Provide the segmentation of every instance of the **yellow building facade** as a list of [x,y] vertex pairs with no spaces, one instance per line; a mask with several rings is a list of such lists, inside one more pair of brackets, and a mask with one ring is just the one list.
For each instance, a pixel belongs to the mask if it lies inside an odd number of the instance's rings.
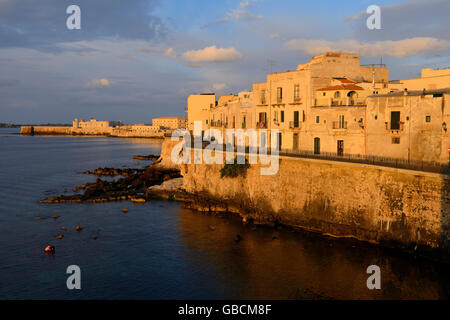
[[[449,124],[448,113],[448,94],[445,88],[450,88],[450,69],[440,70],[423,69],[421,78],[389,81],[389,70],[383,65],[361,66],[358,55],[349,53],[327,53],[312,58],[310,62],[298,65],[296,70],[268,74],[265,82],[254,83],[251,91],[221,97],[216,101],[215,95],[191,95],[188,99],[188,126],[191,131],[195,120],[203,121],[203,131],[209,128],[234,129],[279,129],[280,148],[288,150],[295,150],[319,154],[371,156],[377,156],[416,160],[447,162],[449,157],[447,149],[449,145],[448,130],[444,129]],[[391,122],[396,122],[393,127],[401,126],[402,130],[391,131]]]

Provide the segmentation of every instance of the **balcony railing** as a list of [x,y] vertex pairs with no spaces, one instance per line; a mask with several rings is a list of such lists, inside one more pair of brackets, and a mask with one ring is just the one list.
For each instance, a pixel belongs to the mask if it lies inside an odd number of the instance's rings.
[[[446,162],[415,160],[410,160],[402,158],[393,158],[381,156],[356,154],[352,154],[332,152],[327,152],[321,151],[320,154],[315,154],[313,150],[304,150],[282,149],[278,151],[280,156],[326,160],[357,163],[374,165],[397,168],[439,173],[450,174],[450,163]],[[238,146],[234,145],[234,148],[223,144],[223,150],[229,149],[227,150],[234,150],[234,152],[238,151]],[[247,155],[251,152],[250,148],[247,146],[244,148]],[[202,148],[206,148],[210,143],[205,141],[202,145]],[[192,141],[191,148],[195,148],[193,139]],[[270,153],[270,147],[267,151]]]
[[257,122],[257,128],[260,129],[267,129],[267,123],[265,122],[259,121],[261,122]]
[[216,121],[211,121],[211,127],[222,127],[223,125],[222,121],[218,120]]
[[289,124],[289,128],[292,129],[301,129],[301,122],[297,121],[299,122],[295,121],[290,121]]
[[347,121],[333,121],[332,126],[333,129],[347,129]]
[[342,98],[338,99],[334,98],[335,99],[329,98],[325,98],[315,99],[314,104],[316,106],[362,106],[366,105],[366,101],[365,98],[353,98],[345,97],[347,98]]
[[402,122],[386,122],[386,130],[389,131],[403,131],[404,129],[404,123]]

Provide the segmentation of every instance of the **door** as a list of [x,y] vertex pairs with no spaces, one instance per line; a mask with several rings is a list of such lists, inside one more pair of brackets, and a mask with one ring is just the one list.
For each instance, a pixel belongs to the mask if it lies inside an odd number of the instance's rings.
[[338,140],[337,143],[337,152],[338,156],[343,156],[344,152],[344,141],[342,140]]
[[278,132],[278,142],[277,140],[278,146],[278,150],[281,150],[282,144],[282,133],[280,132]]
[[314,154],[320,154],[320,138],[316,137],[315,139],[314,137]]
[[293,136],[293,148],[294,150],[298,150],[299,146],[299,137],[298,133],[294,133]]

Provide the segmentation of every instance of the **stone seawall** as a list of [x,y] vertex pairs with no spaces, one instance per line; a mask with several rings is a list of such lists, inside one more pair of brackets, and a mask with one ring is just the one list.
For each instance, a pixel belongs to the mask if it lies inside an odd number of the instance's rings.
[[72,133],[72,127],[54,126],[22,126],[21,129],[21,134],[24,135],[71,135]]
[[21,135],[54,135],[85,136],[109,136],[113,137],[134,138],[163,138],[165,133],[159,132],[153,133],[138,131],[115,129],[110,128],[100,129],[92,129],[74,128],[69,126],[65,127],[61,126],[21,126]]
[[[257,223],[287,225],[339,237],[351,237],[361,240],[414,250],[427,250],[431,248],[440,248],[448,253],[450,246],[450,177],[445,175],[360,164],[322,160],[281,157],[278,174],[271,176],[260,175],[260,165],[253,165],[247,170],[246,177],[220,177],[220,170],[224,165],[189,164],[180,166],[183,177],[183,189],[188,193],[210,199],[215,203],[209,210],[225,210],[238,213],[246,220],[252,220]],[[163,143],[162,158],[170,156],[169,149],[175,144],[171,141]],[[430,250],[434,252],[442,250]]]

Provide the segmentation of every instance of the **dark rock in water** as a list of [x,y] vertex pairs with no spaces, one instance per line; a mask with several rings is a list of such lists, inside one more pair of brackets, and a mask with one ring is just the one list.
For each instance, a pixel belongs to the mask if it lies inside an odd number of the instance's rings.
[[215,227],[210,225],[209,228],[210,230],[215,231],[216,228]]
[[62,234],[60,234],[56,236],[56,239],[61,239],[65,236]]
[[123,213],[128,213],[128,209],[125,208],[123,209],[122,210]]
[[55,215],[52,216],[52,218],[56,220],[57,219],[61,216],[55,214]]
[[133,159],[140,160],[152,160],[150,161],[158,160],[159,158],[159,156],[153,155],[144,156],[140,155],[137,155],[133,156]]
[[43,220],[47,219],[42,217],[36,216],[38,217],[33,217],[34,220]]
[[75,230],[78,231],[82,231],[83,229],[84,228],[80,226],[76,226]]
[[60,228],[64,231],[67,231],[67,228],[63,226]]
[[123,177],[110,181],[106,181],[99,178],[94,183],[87,183],[79,187],[74,188],[74,192],[84,189],[83,194],[63,195],[52,197],[42,200],[43,203],[85,202],[100,202],[130,200],[137,203],[144,203],[151,198],[146,192],[149,187],[162,184],[166,180],[181,177],[179,170],[167,169],[155,166],[150,166],[145,169],[110,169],[106,168],[89,171],[85,171],[91,174],[108,174],[113,175],[117,173],[122,174],[128,172]]
[[238,233],[234,238],[234,240],[236,243],[241,241],[242,239],[242,238]]

